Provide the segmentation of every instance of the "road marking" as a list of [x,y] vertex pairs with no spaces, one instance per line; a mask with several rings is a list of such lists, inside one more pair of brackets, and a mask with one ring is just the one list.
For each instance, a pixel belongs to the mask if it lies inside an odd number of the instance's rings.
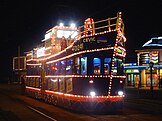
[[54,121],[58,121],[57,120],[47,115],[42,112],[41,112],[38,110],[30,106],[27,106],[28,108],[44,116]]

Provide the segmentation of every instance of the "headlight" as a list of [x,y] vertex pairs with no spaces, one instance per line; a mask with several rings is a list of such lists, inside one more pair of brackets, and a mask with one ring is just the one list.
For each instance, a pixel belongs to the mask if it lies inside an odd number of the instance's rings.
[[92,84],[93,82],[93,80],[91,80],[88,82]]
[[92,96],[95,96],[96,95],[94,91],[90,92],[91,97]]
[[118,95],[122,96],[124,94],[123,91],[118,91]]

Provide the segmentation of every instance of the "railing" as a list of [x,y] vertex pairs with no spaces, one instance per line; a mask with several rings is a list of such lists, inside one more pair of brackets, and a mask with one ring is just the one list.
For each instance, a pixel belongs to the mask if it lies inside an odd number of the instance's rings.
[[97,34],[99,34],[103,32],[109,32],[119,30],[124,34],[124,24],[121,17],[121,12],[119,12],[118,14],[117,12],[117,17],[109,18],[107,19],[94,22],[91,23],[93,26],[88,29],[90,30],[85,30],[85,25],[79,27],[80,33],[80,35],[79,33],[80,37],[85,36],[91,36]]

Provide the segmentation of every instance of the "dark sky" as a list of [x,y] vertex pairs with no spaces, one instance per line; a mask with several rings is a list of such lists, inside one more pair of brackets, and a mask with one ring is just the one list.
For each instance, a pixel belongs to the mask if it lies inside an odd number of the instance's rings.
[[78,25],[82,25],[86,18],[91,17],[95,20],[99,20],[104,19],[108,17],[112,17],[116,16],[116,13],[120,11],[123,13],[123,20],[125,24],[125,35],[127,39],[126,47],[127,51],[127,56],[126,60],[131,62],[132,61],[136,62],[136,55],[135,50],[141,48],[142,45],[152,37],[157,36],[162,36],[162,0],[31,0],[0,0],[0,35],[0,58],[0,76],[3,77],[10,76],[12,71],[12,57],[17,56],[18,50],[19,45],[21,49],[21,54],[26,51],[30,50],[38,44],[39,44],[44,37],[45,32],[49,29],[56,25],[61,21],[68,25],[72,20]]

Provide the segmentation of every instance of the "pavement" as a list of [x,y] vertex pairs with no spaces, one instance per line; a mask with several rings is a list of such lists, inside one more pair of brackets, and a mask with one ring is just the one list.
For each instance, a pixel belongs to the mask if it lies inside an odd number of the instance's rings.
[[134,88],[125,88],[124,91],[125,89],[124,93],[125,92],[126,99],[141,99],[152,100],[156,100],[154,99],[161,101],[162,99],[162,89],[158,89],[157,91],[157,89],[152,91],[149,89],[144,89],[140,88],[142,89]]
[[152,95],[151,90],[147,89],[143,89],[131,88],[125,88],[125,98],[124,102],[126,108],[127,106],[128,108],[140,110],[144,112],[148,112],[152,114],[162,114],[162,92],[161,88],[160,90],[153,90],[153,94]]

